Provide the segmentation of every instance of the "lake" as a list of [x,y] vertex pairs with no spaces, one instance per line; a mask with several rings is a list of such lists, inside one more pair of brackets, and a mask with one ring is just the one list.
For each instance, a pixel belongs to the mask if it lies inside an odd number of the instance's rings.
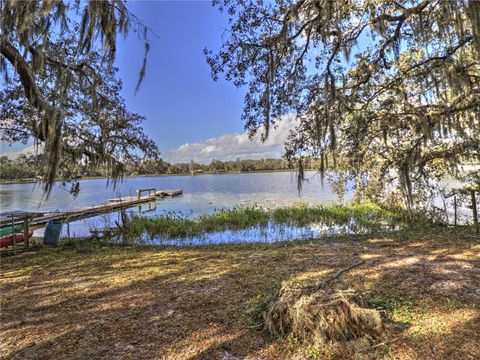
[[[59,183],[55,185],[49,198],[45,199],[42,189],[38,184],[0,184],[0,197],[1,211],[19,210],[51,212],[71,210],[101,204],[117,196],[136,195],[136,190],[141,188],[172,189],[183,189],[183,196],[159,198],[153,202],[140,205],[127,210],[128,215],[162,216],[174,213],[188,218],[192,218],[204,213],[210,213],[216,210],[238,206],[259,206],[265,208],[285,207],[300,203],[312,205],[328,204],[338,202],[338,197],[331,189],[326,181],[322,184],[320,175],[315,171],[309,171],[305,173],[306,180],[300,193],[297,188],[296,172],[278,172],[198,175],[194,176],[159,176],[126,178],[114,187],[105,179],[80,180],[80,194],[76,198],[70,194],[68,188]],[[181,239],[141,239],[149,244],[215,244],[229,242],[268,242],[306,239],[341,233],[347,234],[368,232],[368,229],[361,229],[353,222],[349,224],[329,224],[317,223],[302,227],[287,226],[272,224],[262,228],[256,227],[238,231],[225,231]],[[114,226],[120,219],[119,213],[115,212],[69,223],[70,237],[82,237],[90,235],[90,230]],[[471,223],[471,210],[464,204],[459,209],[459,223]],[[443,187],[460,186],[455,180],[441,181]],[[453,222],[451,200],[447,204],[450,222]],[[43,228],[35,232],[34,236],[43,236]],[[444,205],[438,197],[435,202],[440,208]],[[352,198],[351,190],[345,197],[346,202]],[[63,227],[63,235],[67,237],[67,226]]]
[[59,182],[55,185],[49,198],[45,200],[42,188],[34,184],[0,184],[0,201],[2,205],[2,211],[16,210],[47,211],[64,211],[99,204],[119,195],[136,195],[136,190],[140,188],[173,189],[184,189],[184,195],[179,197],[159,199],[156,203],[157,207],[154,213],[161,213],[165,211],[198,212],[209,212],[215,209],[243,205],[258,205],[264,207],[273,207],[286,206],[301,202],[313,205],[335,202],[337,198],[325,180],[325,187],[322,187],[320,177],[314,170],[306,173],[306,180],[299,195],[297,188],[295,172],[279,172],[224,174],[185,176],[131,177],[119,182],[115,188],[105,179],[80,180],[80,194],[75,198],[68,191],[69,187],[63,187]]
[[[159,216],[171,212],[176,212],[188,217],[194,217],[202,213],[208,213],[221,208],[231,208],[235,206],[247,206],[256,205],[267,208],[284,207],[299,203],[314,205],[333,203],[339,199],[333,192],[326,181],[322,188],[320,175],[314,171],[308,171],[301,193],[298,192],[295,172],[279,172],[224,174],[185,176],[132,177],[119,182],[115,188],[105,179],[80,180],[80,194],[74,198],[66,188],[59,183],[55,185],[49,198],[45,200],[42,188],[34,184],[0,184],[0,198],[2,211],[16,210],[41,211],[49,212],[64,211],[95,205],[117,196],[136,195],[136,190],[141,188],[172,189],[184,189],[183,196],[160,198],[156,201],[129,209],[130,214],[141,213],[145,216]],[[311,229],[300,228],[282,229],[252,229],[232,234],[210,234],[208,239],[203,241],[210,243],[222,243],[227,238],[239,241],[263,241],[295,239],[318,236],[319,232],[330,231],[314,223]],[[87,236],[91,229],[111,226],[118,217],[117,212],[96,217],[73,222],[69,225],[71,236]],[[198,243],[199,238],[185,239],[186,243]],[[34,236],[42,236],[42,230],[36,232]]]

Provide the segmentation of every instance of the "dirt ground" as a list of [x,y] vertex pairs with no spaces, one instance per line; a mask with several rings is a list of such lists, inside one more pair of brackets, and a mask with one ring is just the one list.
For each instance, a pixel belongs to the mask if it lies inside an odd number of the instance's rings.
[[358,359],[480,359],[480,238],[467,230],[438,228],[417,232],[403,232],[379,236],[344,237],[289,243],[209,246],[201,247],[131,247],[91,246],[43,250],[1,258],[1,303],[0,352],[3,359],[289,359],[322,358],[321,349],[312,348],[292,337],[272,338],[262,327],[261,311],[271,295],[287,280],[309,281],[323,278],[364,259],[366,263],[343,274],[342,279],[348,286],[361,292],[371,305],[382,311],[388,324],[386,338],[366,353],[356,354]]

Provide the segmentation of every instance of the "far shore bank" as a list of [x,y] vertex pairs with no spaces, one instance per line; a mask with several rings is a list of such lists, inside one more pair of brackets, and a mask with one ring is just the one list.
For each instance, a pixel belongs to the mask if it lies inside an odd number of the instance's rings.
[[[186,176],[218,175],[239,174],[268,173],[283,172],[295,172],[295,169],[281,169],[277,170],[269,170],[247,171],[235,171],[213,172],[205,172],[190,174],[192,173],[170,174],[145,174],[131,175],[123,177],[123,179],[143,177],[163,177]],[[0,179],[0,185],[15,184],[23,184],[41,182],[36,179],[28,179],[8,180]],[[108,179],[112,179],[106,176],[87,176],[76,179],[79,180],[89,180]],[[317,171],[317,169],[307,169],[304,171]],[[57,179],[56,182],[62,181]]]

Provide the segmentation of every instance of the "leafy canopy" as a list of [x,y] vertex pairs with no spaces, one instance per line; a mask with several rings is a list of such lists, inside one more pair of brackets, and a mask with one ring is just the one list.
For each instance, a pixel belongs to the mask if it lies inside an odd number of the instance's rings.
[[[0,72],[3,77],[0,95],[1,103],[0,123],[3,141],[26,141],[30,136],[45,147],[41,175],[48,193],[58,174],[66,178],[75,176],[75,169],[86,164],[94,167],[100,164],[107,165],[114,179],[121,175],[125,160],[139,159],[140,155],[154,158],[158,156],[158,148],[144,133],[140,125],[144,117],[128,112],[120,95],[121,83],[116,77],[117,70],[113,65],[116,53],[117,35],[125,35],[132,29],[145,44],[145,57],[149,49],[147,34],[149,29],[138,20],[120,0],[100,1],[67,1],[60,0],[24,1],[0,0]],[[146,56],[139,77],[138,87],[145,73]]]
[[250,1],[215,0],[214,4],[229,15],[229,31],[225,32],[222,48],[216,53],[205,51],[215,79],[222,73],[236,85],[247,87],[243,119],[252,133],[263,130],[264,138],[283,113],[295,112],[299,122],[286,145],[286,156],[300,159],[307,154],[320,158],[320,170],[322,174],[330,169],[344,171],[356,178],[360,188],[382,197],[391,186],[401,190],[408,204],[412,202],[413,193],[421,193],[429,179],[449,174],[458,175],[457,166],[463,162],[480,162],[480,1],[470,0],[443,1],[439,0],[404,0],[394,1],[360,0],[335,1],[323,0],[302,0]]

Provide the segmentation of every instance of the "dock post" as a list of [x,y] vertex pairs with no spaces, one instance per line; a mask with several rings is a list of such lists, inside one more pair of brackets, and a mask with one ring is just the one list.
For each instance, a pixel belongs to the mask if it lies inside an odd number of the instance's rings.
[[24,222],[24,244],[25,250],[28,250],[29,246],[29,221],[27,217]]
[[13,252],[15,255],[16,243],[15,227],[14,225],[14,218],[12,215],[12,236],[13,234],[12,240]]
[[120,211],[121,215],[122,225],[124,229],[127,221],[126,211],[125,213],[125,208],[122,207]]
[[476,202],[475,189],[471,189],[471,199],[472,203],[473,219],[474,224],[476,232],[476,233],[480,233],[480,228],[478,220],[478,216]]
[[455,194],[454,197],[454,226],[457,226],[457,199]]
[[70,218],[68,215],[66,219],[67,221],[67,233],[68,241],[69,245],[71,243],[70,228],[69,223]]

